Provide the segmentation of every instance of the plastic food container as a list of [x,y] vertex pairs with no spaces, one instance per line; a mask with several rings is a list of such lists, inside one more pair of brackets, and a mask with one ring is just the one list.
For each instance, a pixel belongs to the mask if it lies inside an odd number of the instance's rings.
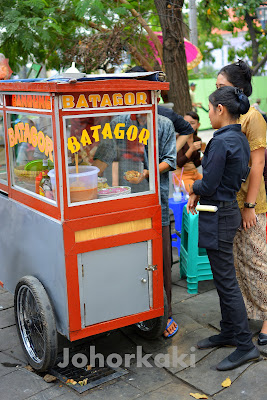
[[[97,192],[98,174],[100,170],[96,167],[92,166],[79,166],[79,171],[80,172],[76,173],[76,166],[68,167],[70,198],[71,202],[81,202],[91,200],[97,198]],[[55,178],[55,174],[54,170],[49,171],[48,175],[50,176],[53,191],[55,191],[55,184],[56,186]]]

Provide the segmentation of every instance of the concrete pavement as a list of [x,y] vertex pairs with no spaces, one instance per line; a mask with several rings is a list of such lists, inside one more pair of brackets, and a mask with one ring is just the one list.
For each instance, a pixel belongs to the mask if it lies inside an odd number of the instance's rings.
[[[212,281],[199,282],[199,294],[188,294],[186,288],[186,281],[179,278],[179,264],[173,264],[173,301],[174,319],[179,323],[179,332],[171,339],[160,338],[149,342],[137,335],[131,326],[92,338],[74,345],[88,347],[94,344],[97,352],[101,352],[105,357],[112,353],[120,354],[124,360],[125,354],[136,354],[139,345],[143,356],[147,356],[147,365],[138,366],[136,358],[127,369],[128,374],[83,393],[79,394],[69,387],[59,381],[48,383],[43,379],[44,374],[37,374],[26,369],[27,364],[17,335],[13,311],[13,296],[0,287],[0,400],[75,400],[79,399],[88,400],[132,400],[136,399],[145,400],[192,400],[190,393],[206,394],[209,399],[218,400],[266,400],[267,387],[266,383],[267,369],[267,361],[264,357],[260,362],[247,364],[235,370],[226,372],[220,372],[215,369],[216,364],[229,354],[233,349],[222,348],[202,351],[195,348],[197,340],[218,332],[220,317],[218,297]],[[260,322],[250,321],[255,340],[260,329]],[[233,384],[227,388],[222,388],[221,383],[229,376]],[[260,348],[263,356],[267,358],[267,345]],[[157,366],[159,362],[164,363],[165,367]],[[176,248],[173,257],[177,259]],[[69,342],[64,343],[71,346]]]

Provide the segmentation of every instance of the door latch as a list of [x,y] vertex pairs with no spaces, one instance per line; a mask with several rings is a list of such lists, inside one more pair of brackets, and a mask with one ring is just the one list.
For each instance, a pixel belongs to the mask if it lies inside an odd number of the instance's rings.
[[156,270],[157,270],[157,265],[149,265],[149,266],[145,268],[145,270],[149,271],[153,271],[152,272]]

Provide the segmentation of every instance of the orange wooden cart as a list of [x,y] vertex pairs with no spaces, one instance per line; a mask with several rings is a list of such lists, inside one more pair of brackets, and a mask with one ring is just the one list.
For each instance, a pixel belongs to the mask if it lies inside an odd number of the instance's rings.
[[[1,263],[0,270],[0,284],[15,295],[15,313],[19,335],[30,364],[36,369],[42,371],[54,365],[57,354],[57,331],[72,341],[132,324],[144,337],[153,338],[161,335],[166,326],[167,315],[164,306],[162,262],[161,218],[157,148],[157,105],[158,89],[168,90],[168,83],[144,80],[142,74],[138,74],[138,79],[75,80],[41,81],[0,81],[0,193],[0,211],[1,221],[0,244]],[[84,189],[81,171],[87,170],[101,152],[103,146],[110,159],[97,182],[97,186],[89,197],[74,200],[72,191],[74,186]],[[54,177],[51,195],[40,196],[36,185],[43,159],[48,159],[49,176]],[[124,173],[130,169],[140,173],[149,163],[150,177],[139,184],[131,183],[125,180]],[[136,116],[146,116],[146,127],[141,130],[136,125]],[[71,168],[76,168],[74,159],[78,160],[78,176],[73,187]]]

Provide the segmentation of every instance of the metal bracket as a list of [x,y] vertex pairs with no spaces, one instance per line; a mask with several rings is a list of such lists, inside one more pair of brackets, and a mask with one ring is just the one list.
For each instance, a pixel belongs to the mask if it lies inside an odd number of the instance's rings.
[[157,270],[157,265],[149,265],[149,266],[145,268],[145,270],[149,271],[153,271],[152,272],[156,270]]

